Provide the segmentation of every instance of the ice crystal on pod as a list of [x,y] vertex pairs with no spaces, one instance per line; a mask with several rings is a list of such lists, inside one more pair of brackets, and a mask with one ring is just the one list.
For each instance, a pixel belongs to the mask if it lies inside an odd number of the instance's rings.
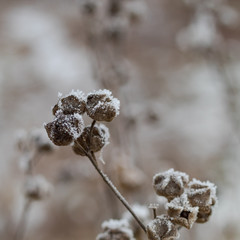
[[132,230],[129,227],[128,221],[125,219],[117,220],[111,219],[108,221],[103,222],[102,227],[103,229],[103,233],[101,233],[97,236],[96,240],[135,240]]
[[186,194],[185,193],[180,196],[181,197],[174,198],[171,202],[166,205],[168,212],[168,214],[171,218],[172,222],[180,225],[185,227],[189,229],[193,226],[194,222],[197,220],[198,208],[199,207],[192,207],[189,202]]
[[185,173],[177,171],[174,171],[174,169],[169,169],[169,170],[162,173],[160,173],[156,174],[153,178],[153,185],[155,190],[157,194],[161,196],[164,196],[169,199],[167,200],[171,200],[175,197],[179,196],[184,192],[184,188],[188,182],[189,180],[189,176]]
[[151,240],[173,240],[178,238],[179,236],[179,234],[175,224],[171,222],[171,220],[169,216],[165,215],[160,215],[162,216],[159,216],[155,219],[150,222],[147,226],[147,231],[148,239]]

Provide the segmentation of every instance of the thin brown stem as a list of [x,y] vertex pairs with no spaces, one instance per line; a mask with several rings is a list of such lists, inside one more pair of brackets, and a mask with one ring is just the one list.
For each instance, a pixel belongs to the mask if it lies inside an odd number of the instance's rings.
[[126,200],[113,184],[107,176],[107,175],[103,173],[103,172],[95,163],[94,157],[90,155],[89,154],[87,155],[89,159],[97,171],[104,181],[106,183],[116,196],[127,209],[131,214],[143,230],[145,233],[146,231],[146,227],[144,225],[134,212],[127,201]]
[[146,234],[146,228],[145,226],[137,216],[134,212],[129,204],[126,200],[113,184],[105,173],[100,169],[96,163],[96,158],[94,154],[95,153],[91,153],[87,152],[77,141],[77,143],[80,148],[86,155],[89,159],[97,171],[104,181],[109,187],[115,195],[120,201],[127,209],[143,230]]

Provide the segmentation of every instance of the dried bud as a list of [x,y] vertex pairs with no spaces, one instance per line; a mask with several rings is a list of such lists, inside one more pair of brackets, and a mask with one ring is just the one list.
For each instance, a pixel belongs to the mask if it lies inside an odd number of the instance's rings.
[[168,213],[169,216],[171,217],[172,221],[173,222],[189,229],[192,227],[197,218],[198,211],[198,207],[193,207],[190,205],[186,194],[182,194],[181,196],[174,199],[169,203],[167,203]]
[[124,219],[120,220],[115,220],[111,219],[111,220],[103,222],[102,227],[104,231],[104,232],[98,235],[96,239],[97,240],[135,240],[134,236],[133,238],[133,233],[129,226],[128,222]]
[[85,154],[83,150],[78,146],[80,145],[87,153],[90,149],[90,151],[97,152],[101,150],[107,143],[108,145],[109,133],[108,129],[105,125],[101,124],[98,124],[100,125],[95,125],[92,130],[92,133],[90,132],[91,128],[91,126],[89,126],[85,127],[82,133],[79,138],[76,139],[72,148],[75,153],[79,155],[85,156]]
[[199,223],[204,223],[208,221],[212,213],[212,207],[200,207],[199,210],[197,217],[197,218],[196,222]]
[[165,196],[170,201],[174,198],[181,195],[184,192],[184,188],[187,184],[189,180],[189,176],[186,174],[182,172],[176,171],[173,170],[175,169],[169,169],[168,171],[161,173],[156,174],[153,178],[153,185],[155,190],[157,194],[161,196]]
[[201,223],[207,222],[212,213],[212,206],[216,204],[217,199],[216,194],[216,186],[212,183],[208,181],[206,182],[202,182],[198,180],[194,179],[189,183],[189,188],[187,192],[188,199],[191,205],[193,206],[197,206],[199,207],[199,211],[196,222]]
[[69,115],[65,115],[60,112],[59,111],[54,121],[44,125],[45,128],[47,132],[48,136],[53,143],[58,146],[65,146],[70,144],[73,140],[78,138],[82,131],[84,123],[83,122],[82,116],[79,114]]
[[25,195],[28,199],[35,200],[39,200],[43,199],[48,196],[49,196],[50,193],[52,188],[51,184],[42,176],[33,176],[35,177],[31,177],[27,178],[24,187],[24,191]]
[[87,114],[93,119],[97,121],[105,121],[109,122],[113,120],[119,113],[120,102],[117,98],[113,98],[111,91],[104,89],[106,90],[101,90],[95,91],[92,93],[88,94],[87,99],[87,104],[86,106],[87,110]]
[[172,223],[170,218],[169,217],[165,215],[160,215],[162,216],[159,216],[155,219],[150,222],[147,226],[147,235],[149,240],[171,240],[175,239],[179,237],[179,234],[175,224]]
[[[70,93],[63,97],[60,97],[60,98],[57,104],[52,108],[53,115],[56,115],[58,111],[62,111],[63,114],[73,114],[75,113],[82,114],[85,112],[86,108],[85,98],[83,92],[79,91],[73,91],[73,89]],[[60,93],[59,95],[61,95]]]
[[199,181],[199,180],[194,179],[187,185],[189,185],[188,196],[189,202],[190,202],[192,206],[200,206],[198,207],[209,206],[214,205],[217,200],[216,193],[216,186],[212,183],[208,181],[204,182]]

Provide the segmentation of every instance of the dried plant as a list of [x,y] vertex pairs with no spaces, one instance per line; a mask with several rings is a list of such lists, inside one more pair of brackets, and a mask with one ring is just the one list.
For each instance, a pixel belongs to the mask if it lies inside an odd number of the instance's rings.
[[[119,113],[120,101],[112,96],[111,92],[105,89],[91,92],[86,95],[80,91],[73,91],[65,96],[59,95],[58,103],[53,108],[54,121],[44,125],[48,135],[51,140],[55,145],[62,146],[71,145],[75,154],[88,157],[90,161],[104,181],[126,208],[142,229],[147,235],[149,240],[172,240],[179,237],[179,228],[184,227],[190,229],[195,222],[200,223],[207,222],[212,212],[212,208],[215,204],[217,200],[216,193],[216,187],[213,183],[200,181],[195,179],[189,180],[189,176],[185,173],[170,169],[165,172],[156,174],[153,178],[153,187],[157,195],[165,197],[168,202],[166,203],[167,213],[159,215],[157,213],[158,205],[152,203],[150,207],[153,211],[154,219],[148,221],[146,226],[143,218],[139,217],[123,196],[113,184],[108,177],[100,168],[95,153],[103,149],[108,144],[109,134],[107,127],[102,124],[97,125],[97,121],[102,121],[111,122]],[[97,240],[134,240],[134,233],[137,229],[130,229],[131,223],[129,218],[124,218],[121,220],[110,220],[102,224],[103,232],[98,235]],[[84,122],[82,116],[85,112],[92,120],[91,126],[84,126]]]

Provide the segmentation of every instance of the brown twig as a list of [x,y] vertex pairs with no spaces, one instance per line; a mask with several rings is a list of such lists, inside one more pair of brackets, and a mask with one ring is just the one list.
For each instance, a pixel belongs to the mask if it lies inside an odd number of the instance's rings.
[[88,152],[78,143],[77,143],[78,145],[81,149],[86,155],[89,159],[97,171],[104,181],[109,187],[115,195],[120,201],[127,209],[143,230],[146,234],[146,228],[145,226],[137,216],[134,212],[129,204],[119,191],[117,189],[105,173],[100,169],[96,163],[96,158],[94,154],[95,153]]

